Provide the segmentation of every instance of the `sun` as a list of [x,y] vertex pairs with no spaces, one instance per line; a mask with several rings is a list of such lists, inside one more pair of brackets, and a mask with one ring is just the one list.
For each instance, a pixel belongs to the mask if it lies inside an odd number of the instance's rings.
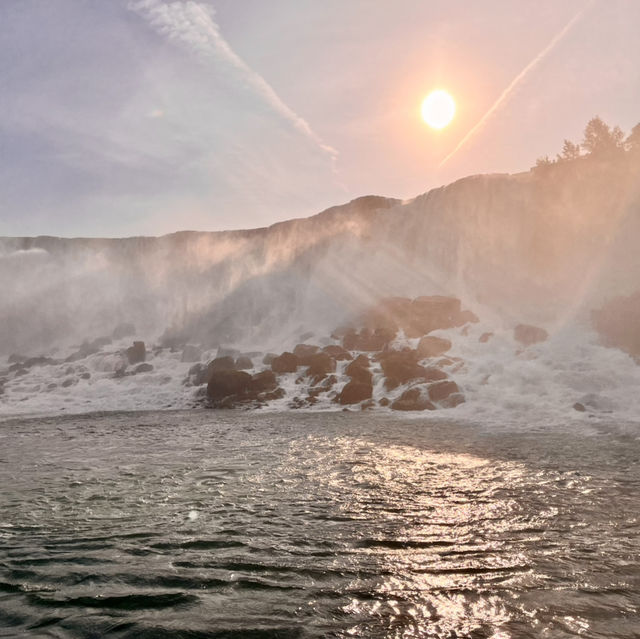
[[426,124],[435,129],[441,129],[447,126],[452,120],[455,114],[456,108],[455,102],[451,95],[445,90],[440,89],[433,91],[426,97],[422,103],[421,111],[422,117]]

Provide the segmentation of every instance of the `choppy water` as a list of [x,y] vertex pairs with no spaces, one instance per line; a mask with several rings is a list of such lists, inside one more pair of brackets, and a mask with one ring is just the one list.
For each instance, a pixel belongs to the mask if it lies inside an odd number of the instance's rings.
[[5,421],[0,424],[0,637],[228,638],[359,637],[519,638],[524,637],[639,637],[640,626],[640,428],[555,431],[532,427],[528,432],[499,432],[442,422],[404,421],[380,415],[164,412]]

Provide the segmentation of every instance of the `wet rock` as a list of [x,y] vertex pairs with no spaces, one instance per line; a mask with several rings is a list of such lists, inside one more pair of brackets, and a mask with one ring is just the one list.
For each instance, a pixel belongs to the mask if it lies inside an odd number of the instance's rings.
[[217,357],[211,361],[208,365],[208,371],[209,375],[216,371],[236,370],[235,359],[231,356],[223,356],[221,357]]
[[548,334],[546,330],[532,325],[521,324],[514,327],[514,339],[523,345],[527,346],[544,341],[548,338]]
[[307,376],[317,377],[322,376],[332,373],[336,370],[336,361],[326,353],[320,352],[313,355],[307,359],[308,365]]
[[66,388],[67,388],[77,383],[77,379],[73,378],[67,378],[61,383],[61,387]]
[[88,372],[84,372],[79,375],[80,379],[87,380],[91,378],[91,374]]
[[117,340],[134,335],[136,331],[135,327],[132,323],[128,323],[124,323],[118,324],[112,333],[112,337]]
[[273,353],[269,353],[265,354],[262,360],[262,363],[266,365],[270,366],[272,362],[277,356],[277,354]]
[[445,380],[432,383],[428,388],[429,399],[434,402],[440,402],[455,393],[460,393],[460,389],[456,383],[450,380]]
[[361,354],[348,365],[345,370],[345,374],[349,376],[353,381],[357,381],[365,384],[372,385],[372,375],[369,369],[369,359],[366,355]]
[[15,353],[9,355],[7,361],[10,364],[20,364],[26,360],[27,359],[29,359],[25,356],[20,355]]
[[399,411],[412,411],[435,410],[436,406],[429,400],[427,391],[419,387],[414,387],[403,392],[399,399],[398,399],[391,404],[391,409]]
[[190,368],[188,372],[186,381],[190,384],[198,386],[207,383],[208,379],[208,367],[201,363],[197,363]]
[[330,356],[337,361],[345,361],[353,359],[352,355],[345,349],[339,345],[327,345],[322,350]]
[[429,335],[421,338],[416,350],[419,359],[437,357],[450,350],[452,343],[447,339]]
[[386,407],[390,405],[392,403],[391,402],[388,397],[383,397],[383,398],[379,400],[379,405],[382,407]]
[[117,378],[121,378],[125,376],[126,372],[127,365],[126,360],[122,359],[115,365],[114,372],[114,377]]
[[403,351],[388,351],[379,355],[379,360],[386,378],[387,378],[387,388],[391,389],[394,382],[401,384],[417,379],[423,379],[426,381],[436,381],[447,377],[446,373],[436,368],[432,367],[425,368],[417,363],[419,358],[417,352],[413,350],[405,350]]
[[314,345],[303,344],[299,344],[294,348],[293,353],[298,359],[298,365],[303,366],[309,366],[311,358],[319,351],[319,347]]
[[253,368],[253,362],[249,357],[245,356],[239,356],[235,362],[235,366],[237,370],[247,370]]
[[362,411],[366,410],[370,410],[373,409],[376,405],[376,404],[375,400],[371,399],[370,399],[363,402],[362,403],[360,407]]
[[592,322],[604,345],[621,349],[636,359],[640,359],[640,291],[629,296],[614,298],[606,303],[602,308],[592,311]]
[[352,380],[346,384],[337,398],[338,402],[343,405],[348,404],[354,404],[371,398],[373,389],[371,384],[367,384],[362,382]]
[[252,391],[259,393],[271,391],[275,390],[277,387],[277,379],[275,373],[272,371],[265,370],[254,375],[251,379],[250,387]]
[[343,338],[343,348],[347,350],[366,351],[371,352],[380,351],[387,347],[389,343],[395,339],[396,333],[394,330],[383,327],[379,327],[373,330],[365,327],[358,332],[352,330],[346,333]]
[[578,402],[577,402],[573,404],[574,411],[575,410],[579,412],[585,412],[586,410],[586,408],[582,403]]
[[202,350],[197,346],[188,344],[184,346],[181,357],[181,362],[188,363],[199,362],[202,356]]
[[296,372],[298,365],[298,360],[297,356],[290,352],[284,352],[279,356],[274,358],[271,363],[272,370],[276,373],[285,373]]
[[134,341],[132,346],[126,349],[126,356],[130,365],[134,365],[141,362],[144,362],[146,358],[146,352],[145,343],[142,341]]
[[484,332],[479,338],[479,342],[482,343],[486,343],[492,338],[494,334],[491,332]]
[[232,396],[239,398],[245,396],[250,389],[252,382],[252,376],[244,371],[228,370],[212,370],[207,387],[207,396],[214,401],[220,400]]
[[228,347],[219,346],[217,350],[216,357],[217,358],[230,357],[234,359],[241,355],[240,351],[236,349]]
[[134,374],[149,372],[153,371],[154,367],[150,364],[146,363],[142,363],[140,364],[134,368],[133,373]]

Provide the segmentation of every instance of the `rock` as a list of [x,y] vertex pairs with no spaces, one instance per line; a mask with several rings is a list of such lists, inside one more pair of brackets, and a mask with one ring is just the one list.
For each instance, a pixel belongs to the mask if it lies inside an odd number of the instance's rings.
[[345,372],[353,381],[357,381],[365,384],[372,385],[372,375],[369,369],[369,359],[366,355],[361,354],[346,367]]
[[114,377],[116,378],[120,378],[125,376],[127,365],[126,361],[122,358],[115,366],[114,373]]
[[354,404],[372,398],[372,385],[352,380],[346,384],[337,398],[338,402],[343,405],[348,404]]
[[36,366],[40,366],[57,364],[60,362],[48,357],[40,356],[38,357],[31,357],[27,359],[22,362],[22,366],[26,368],[30,368]]
[[150,372],[154,370],[154,368],[151,364],[145,363],[141,363],[133,370],[133,374],[143,373],[146,372]]
[[380,354],[379,359],[384,373],[388,380],[387,388],[391,389],[390,380],[395,380],[397,383],[402,384],[415,379],[423,379],[427,381],[435,381],[438,379],[444,379],[448,376],[438,369],[432,367],[426,368],[418,364],[418,355],[416,351],[410,350],[403,351],[389,351]]
[[340,345],[327,345],[322,350],[330,356],[337,361],[344,361],[353,359],[352,355]]
[[336,361],[326,353],[320,352],[313,355],[306,360],[309,361],[307,373],[308,376],[318,377],[333,373],[336,369]]
[[20,364],[26,360],[27,359],[29,359],[25,356],[20,355],[15,353],[9,355],[7,360],[9,364]]
[[239,350],[227,347],[219,346],[217,350],[216,358],[230,357],[234,359],[241,355]]
[[379,327],[373,330],[368,328],[364,328],[359,332],[352,330],[346,333],[343,338],[343,348],[347,350],[366,351],[370,352],[383,350],[395,338],[396,332],[391,329],[383,327]]
[[242,398],[249,390],[252,383],[252,376],[244,371],[228,370],[212,370],[207,387],[207,396],[214,401],[233,396]]
[[545,341],[548,337],[548,332],[544,329],[530,325],[521,324],[514,327],[514,339],[525,346],[533,345],[532,344]]
[[284,352],[279,356],[274,358],[271,363],[272,370],[277,373],[285,373],[296,372],[298,365],[298,360],[297,356],[290,352]]
[[219,371],[236,370],[235,359],[231,356],[223,356],[213,359],[208,365],[208,369],[209,375],[215,371]]
[[439,402],[447,398],[454,393],[460,393],[460,390],[456,383],[450,380],[440,381],[431,384],[428,388],[429,399],[434,402]]
[[126,354],[129,364],[133,365],[145,361],[146,357],[146,352],[145,343],[142,341],[134,341],[132,346],[126,349]]
[[412,411],[435,410],[436,408],[434,404],[428,399],[427,394],[424,390],[418,387],[414,387],[405,391],[399,398],[390,405],[393,410],[404,411]]
[[298,359],[298,365],[303,366],[310,366],[310,358],[316,354],[319,350],[319,346],[304,344],[299,344],[294,348],[293,353]]
[[190,368],[187,374],[187,382],[194,385],[198,386],[207,383],[208,379],[208,367],[201,363],[197,363]]
[[134,335],[136,331],[135,326],[131,323],[121,323],[116,326],[112,333],[112,337],[117,340]]
[[363,402],[362,403],[360,407],[362,411],[366,410],[370,410],[375,407],[376,403],[374,399],[370,399]]
[[79,377],[82,379],[87,380],[91,378],[91,374],[88,372],[82,372]]
[[235,366],[236,370],[247,370],[253,368],[253,362],[249,357],[245,356],[241,356],[236,359]]
[[621,349],[636,359],[640,358],[640,291],[629,296],[615,298],[609,301],[600,309],[592,311],[592,322],[604,345]]
[[264,355],[262,362],[264,364],[270,366],[272,362],[277,356],[277,354],[272,353],[268,353]]
[[78,382],[75,378],[67,378],[61,383],[61,387],[66,388],[71,386]]
[[379,405],[383,407],[386,407],[390,405],[391,401],[386,397],[383,398],[379,400]]
[[202,356],[202,350],[197,346],[188,344],[184,346],[181,357],[181,362],[188,363],[199,362]]
[[492,338],[494,334],[491,332],[484,332],[479,338],[479,342],[482,343],[486,343]]
[[450,350],[452,345],[450,340],[434,336],[428,336],[430,335],[421,338],[416,350],[419,359],[437,357]]
[[577,402],[573,404],[574,411],[575,410],[579,412],[585,412],[586,410],[586,408],[582,403],[578,402]]
[[441,407],[446,408],[453,408],[465,402],[466,401],[464,395],[461,393],[453,393],[444,399],[439,403]]
[[275,374],[271,371],[265,370],[254,375],[251,379],[250,387],[252,391],[258,393],[272,391],[277,388],[277,379]]
[[478,323],[479,319],[476,314],[469,310],[462,310],[458,315],[455,321],[458,326],[470,323]]

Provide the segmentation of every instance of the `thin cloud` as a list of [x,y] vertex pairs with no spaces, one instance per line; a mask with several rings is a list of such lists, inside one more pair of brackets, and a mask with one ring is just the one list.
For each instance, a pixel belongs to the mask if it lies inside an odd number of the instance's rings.
[[335,163],[338,153],[333,147],[326,144],[313,130],[308,123],[284,102],[262,76],[248,66],[233,50],[221,34],[218,24],[215,22],[213,9],[203,6],[194,0],[165,2],[161,0],[138,0],[129,3],[129,8],[147,20],[154,29],[171,40],[182,42],[188,46],[195,52],[208,58],[223,61],[240,74],[244,82],[276,113],[291,124],[295,129],[312,142]]
[[482,127],[491,116],[497,111],[529,73],[546,57],[547,57],[558,44],[569,32],[573,27],[582,17],[587,10],[593,5],[595,0],[592,0],[576,13],[571,19],[553,38],[518,74],[501,94],[495,102],[479,121],[470,130],[450,153],[439,163],[440,168],[457,153]]

